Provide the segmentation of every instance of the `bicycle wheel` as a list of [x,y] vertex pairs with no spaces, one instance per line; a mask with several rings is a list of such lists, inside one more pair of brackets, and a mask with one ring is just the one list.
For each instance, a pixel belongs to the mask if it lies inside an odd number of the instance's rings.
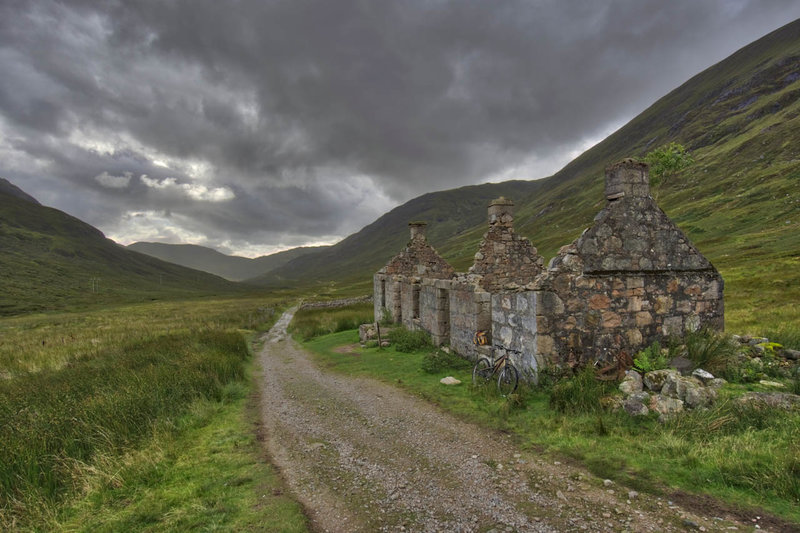
[[517,388],[519,377],[517,369],[511,364],[507,362],[501,371],[500,370],[497,384],[500,394],[505,397],[513,393]]
[[491,379],[492,375],[492,366],[490,360],[484,357],[480,357],[477,361],[473,369],[472,375],[473,385],[483,385]]

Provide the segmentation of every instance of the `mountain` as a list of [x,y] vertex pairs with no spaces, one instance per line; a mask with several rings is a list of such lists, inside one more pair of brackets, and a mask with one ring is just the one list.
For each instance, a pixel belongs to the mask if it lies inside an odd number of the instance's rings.
[[0,188],[0,269],[2,273],[2,291],[0,295],[0,316],[40,311],[82,308],[91,306],[166,298],[189,297],[245,291],[247,288],[213,275],[162,261],[127,249],[106,238],[99,230],[59,210],[43,206],[8,182],[4,182]]
[[35,204],[40,204],[37,200],[23,191],[19,188],[7,180],[0,177],[0,192]]
[[259,276],[277,268],[298,257],[317,250],[324,247],[300,247],[256,258],[249,258],[225,255],[213,249],[197,245],[183,244],[179,245],[149,242],[137,242],[127,246],[127,248],[168,262],[211,273],[232,281],[241,281]]
[[486,220],[486,206],[490,200],[502,195],[509,197],[526,196],[541,188],[541,182],[511,181],[505,183],[468,186],[453,190],[426,194],[392,210],[370,225],[334,245],[295,259],[265,275],[252,279],[247,282],[267,286],[293,286],[332,280],[360,280],[370,273],[384,265],[390,258],[403,248],[409,237],[408,223],[413,220],[428,221],[427,236],[433,244],[445,242],[453,235],[461,234]]
[[697,163],[670,178],[653,191],[659,204],[718,268],[726,280],[727,319],[731,324],[746,326],[759,320],[748,310],[755,305],[778,321],[799,323],[800,311],[794,302],[800,301],[800,82],[800,20],[780,28],[697,75],[669,93],[603,141],[582,154],[553,176],[538,181],[491,184],[427,194],[400,206],[331,248],[298,258],[260,279],[261,284],[276,286],[303,283],[355,292],[369,292],[372,274],[402,248],[408,237],[404,224],[412,219],[429,221],[429,240],[447,260],[462,271],[468,267],[485,228],[486,200],[503,194],[514,199],[516,206],[516,228],[548,257],[580,235],[603,205],[604,167],[626,157],[643,157],[649,150],[674,141],[687,146]]

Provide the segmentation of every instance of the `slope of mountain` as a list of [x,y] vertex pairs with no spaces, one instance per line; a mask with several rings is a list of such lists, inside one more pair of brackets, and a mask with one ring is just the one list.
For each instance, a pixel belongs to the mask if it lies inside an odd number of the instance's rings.
[[[416,220],[428,221],[427,236],[434,246],[449,242],[454,235],[460,235],[486,221],[486,207],[489,201],[500,196],[518,198],[527,196],[542,188],[542,181],[509,181],[504,183],[469,186],[447,191],[429,193],[414,199],[392,210],[373,223],[333,246],[299,257],[263,276],[247,281],[251,283],[268,286],[293,286],[332,280],[360,280],[384,264],[405,245],[409,237],[408,222]],[[474,254],[475,250],[463,249],[463,254]]]
[[0,192],[35,204],[40,204],[37,200],[23,191],[19,188],[7,180],[0,177]]
[[40,205],[28,196],[8,192],[7,186],[0,190],[0,269],[2,273],[2,291],[0,295],[0,315],[10,315],[36,311],[67,309],[112,303],[130,302],[168,297],[189,297],[242,291],[246,288],[210,274],[171,264],[124,248],[108,239],[97,229],[58,210]]
[[183,244],[179,245],[149,242],[137,242],[127,246],[127,248],[168,262],[211,273],[232,281],[241,281],[264,274],[279,267],[296,258],[324,247],[300,247],[256,258],[250,258],[225,255],[213,249],[197,245]]
[[625,157],[640,157],[654,148],[673,141],[686,145],[697,162],[653,191],[660,205],[718,267],[726,280],[727,318],[732,325],[748,326],[758,320],[747,310],[756,305],[775,322],[799,321],[800,311],[793,302],[800,301],[800,85],[800,21],[795,21],[747,46],[673,90],[634,119],[549,178],[527,183],[488,185],[429,194],[402,205],[328,250],[299,258],[272,272],[262,283],[275,286],[313,281],[368,292],[372,273],[400,250],[408,235],[402,225],[409,220],[426,220],[430,223],[429,236],[442,255],[459,269],[467,268],[485,228],[486,199],[504,194],[517,203],[516,230],[529,238],[547,258],[580,235],[603,205],[603,167]]

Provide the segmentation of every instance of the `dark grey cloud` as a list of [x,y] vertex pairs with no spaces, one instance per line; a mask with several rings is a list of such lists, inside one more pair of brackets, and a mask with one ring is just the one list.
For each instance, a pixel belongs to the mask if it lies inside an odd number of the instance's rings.
[[800,4],[790,0],[693,1],[621,0],[603,2],[398,0],[393,2],[298,0],[220,2],[216,0],[58,2],[8,0],[0,9],[0,174],[43,200],[94,224],[116,238],[188,240],[242,252],[335,239],[361,227],[392,206],[422,192],[501,178],[535,179],[553,172],[583,146],[596,141],[689,77],[764,34],[800,16]]

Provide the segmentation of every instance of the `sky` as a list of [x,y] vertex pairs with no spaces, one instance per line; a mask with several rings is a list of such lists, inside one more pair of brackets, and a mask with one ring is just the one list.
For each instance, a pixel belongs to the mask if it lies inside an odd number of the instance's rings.
[[143,241],[200,244],[231,254],[253,257],[296,246],[334,243],[406,201],[427,192],[480,183],[549,176],[683,82],[747,44],[800,17],[798,0],[496,0],[160,0],[48,1],[1,0],[0,11],[0,175],[41,201],[90,223],[121,244]]

